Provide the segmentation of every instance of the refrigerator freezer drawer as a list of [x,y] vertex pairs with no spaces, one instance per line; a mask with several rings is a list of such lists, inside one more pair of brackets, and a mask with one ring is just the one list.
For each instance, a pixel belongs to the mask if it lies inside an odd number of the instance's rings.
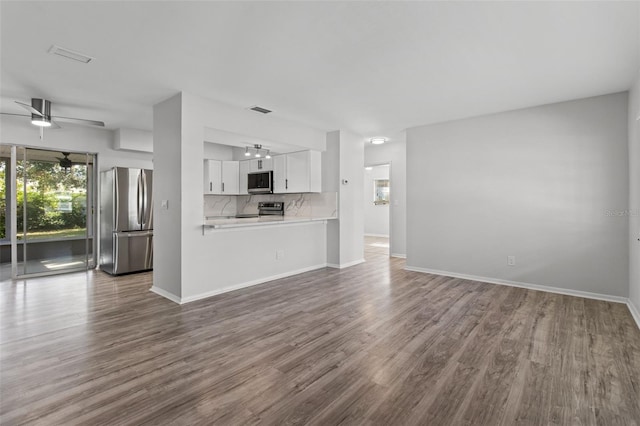
[[115,275],[141,271],[150,270],[153,268],[153,232],[149,231],[143,231],[141,232],[119,232],[113,233],[113,272],[110,272]]

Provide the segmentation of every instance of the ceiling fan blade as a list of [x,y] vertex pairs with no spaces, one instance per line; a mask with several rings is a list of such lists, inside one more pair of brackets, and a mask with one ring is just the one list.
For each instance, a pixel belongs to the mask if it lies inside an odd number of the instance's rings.
[[29,115],[21,114],[9,113],[5,113],[4,112],[0,113],[0,114],[5,115],[17,116],[24,117],[32,117]]
[[51,127],[50,125],[49,129],[59,129],[62,127],[55,122],[56,121],[51,120]]
[[14,102],[25,108],[28,112],[43,117],[44,115],[43,113],[34,108],[30,105],[17,101]]
[[88,125],[101,127],[105,127],[105,123],[101,121],[90,120],[84,119],[70,118],[66,117],[52,116],[52,121],[54,120],[59,122],[83,125]]

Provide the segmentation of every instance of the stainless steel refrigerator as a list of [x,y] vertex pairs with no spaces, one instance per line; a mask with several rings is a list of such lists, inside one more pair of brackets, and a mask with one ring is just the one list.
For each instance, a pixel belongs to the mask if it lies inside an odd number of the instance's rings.
[[150,270],[153,266],[153,174],[152,170],[117,167],[101,173],[100,236],[100,269],[114,275]]

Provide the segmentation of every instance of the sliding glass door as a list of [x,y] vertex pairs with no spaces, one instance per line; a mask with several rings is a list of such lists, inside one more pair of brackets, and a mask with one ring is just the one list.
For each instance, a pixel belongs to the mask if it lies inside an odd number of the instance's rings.
[[95,154],[58,151],[24,147],[15,147],[15,168],[11,168],[15,177],[15,204],[14,217],[11,223],[15,224],[15,237],[12,242],[12,265],[13,275],[17,277],[22,276],[45,275],[78,270],[84,270],[95,267],[94,213],[95,209]]

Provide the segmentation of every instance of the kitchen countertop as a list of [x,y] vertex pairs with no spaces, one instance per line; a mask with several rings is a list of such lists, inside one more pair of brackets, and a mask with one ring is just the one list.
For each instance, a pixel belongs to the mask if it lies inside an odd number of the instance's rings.
[[209,217],[205,218],[203,227],[217,229],[261,226],[278,225],[299,223],[330,220],[338,218],[336,217],[310,217],[288,216],[261,216],[259,217],[244,218],[226,217]]

